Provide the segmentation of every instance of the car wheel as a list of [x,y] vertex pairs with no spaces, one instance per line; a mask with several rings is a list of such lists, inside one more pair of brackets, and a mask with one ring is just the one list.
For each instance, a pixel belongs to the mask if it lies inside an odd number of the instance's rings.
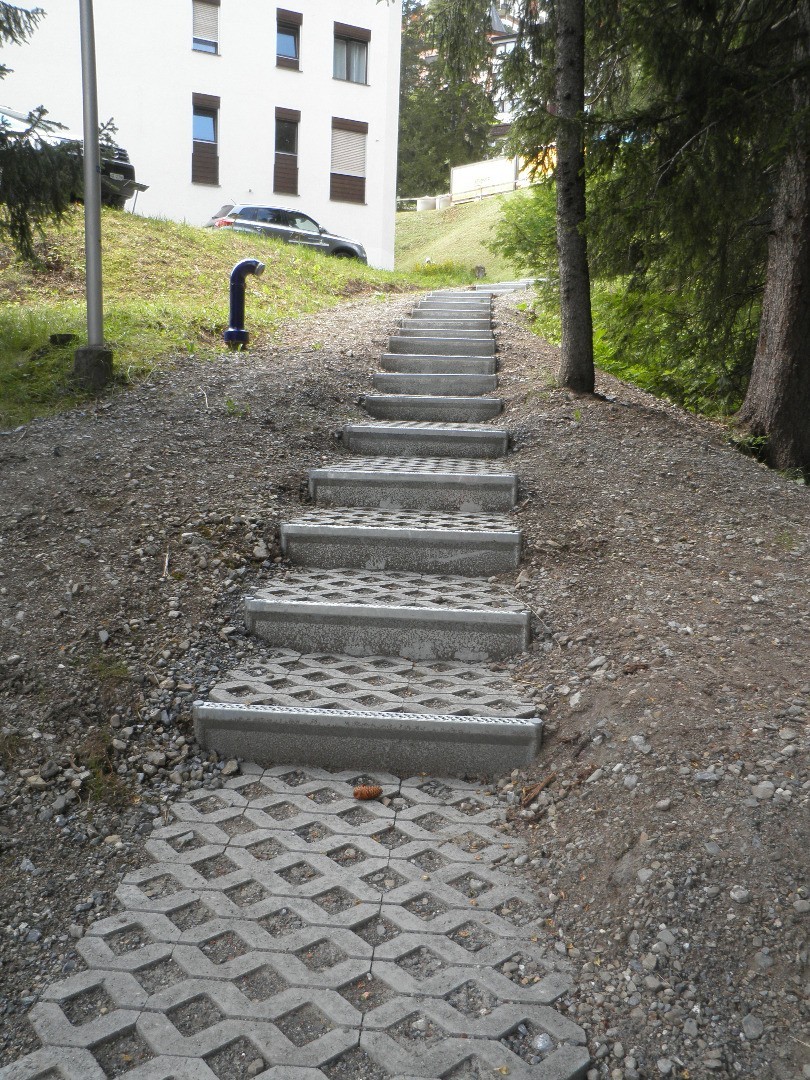
[[344,249],[333,252],[333,256],[336,258],[352,259],[357,258],[355,254]]

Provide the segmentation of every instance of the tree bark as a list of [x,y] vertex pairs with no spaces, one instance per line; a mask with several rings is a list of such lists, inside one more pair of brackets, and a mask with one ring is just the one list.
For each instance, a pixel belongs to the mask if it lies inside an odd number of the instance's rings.
[[557,243],[560,283],[561,323],[561,360],[559,379],[561,385],[577,392],[593,393],[595,382],[589,272],[585,231],[586,207],[583,118],[584,100],[585,0],[557,0],[557,11],[555,73],[557,118],[556,153]]
[[[806,136],[806,123],[800,123],[781,169],[774,206],[760,328],[752,374],[744,402],[737,419],[751,434],[766,439],[765,460],[776,469],[801,469],[810,478],[810,153]],[[810,106],[810,78],[804,72],[795,79],[793,90],[794,113],[805,117]],[[806,59],[809,53],[810,7],[805,3],[800,6],[802,23],[796,49],[798,59]]]

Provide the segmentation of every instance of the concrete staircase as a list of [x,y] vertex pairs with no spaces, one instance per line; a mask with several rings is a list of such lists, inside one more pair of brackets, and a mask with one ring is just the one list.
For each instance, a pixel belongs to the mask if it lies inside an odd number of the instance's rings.
[[501,673],[485,665],[525,651],[530,639],[530,614],[508,590],[490,581],[494,575],[518,568],[522,535],[509,515],[518,499],[518,479],[503,463],[510,442],[506,430],[482,423],[499,415],[496,341],[493,330],[490,292],[436,292],[420,301],[394,334],[362,406],[375,422],[346,424],[341,437],[348,457],[309,472],[309,490],[313,505],[281,524],[281,546],[293,568],[274,572],[265,586],[245,597],[245,624],[268,645],[264,658],[228,674],[195,709],[196,736],[203,745],[265,765],[289,762],[335,768],[382,769],[401,776],[431,772],[443,775],[499,773],[527,763],[539,750],[541,726],[535,709]]

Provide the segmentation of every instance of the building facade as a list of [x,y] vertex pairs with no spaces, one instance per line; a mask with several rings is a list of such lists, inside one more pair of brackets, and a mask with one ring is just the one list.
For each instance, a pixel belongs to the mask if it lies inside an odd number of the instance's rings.
[[[286,206],[305,211],[329,229],[363,242],[372,266],[393,267],[401,15],[401,0],[286,0],[284,9],[263,0],[94,0],[100,119],[114,118],[117,142],[128,150],[139,181],[150,186],[137,196],[136,212],[201,225],[225,204],[252,203]],[[0,85],[5,104],[21,112],[43,104],[53,119],[80,133],[82,117],[79,17],[77,0],[40,0],[47,13],[29,42],[3,55],[13,72]]]

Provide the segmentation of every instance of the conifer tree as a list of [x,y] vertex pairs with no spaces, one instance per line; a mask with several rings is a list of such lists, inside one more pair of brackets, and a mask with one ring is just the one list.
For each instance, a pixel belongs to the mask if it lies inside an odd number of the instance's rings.
[[[537,165],[548,158],[553,145],[557,196],[557,244],[562,332],[559,383],[573,391],[589,393],[594,389],[593,339],[587,245],[584,148],[585,0],[552,0],[542,5],[536,0],[518,0],[512,5],[520,20],[517,46],[502,64],[498,77],[516,105],[510,143],[513,150]],[[459,80],[472,78],[492,61],[489,44],[490,10],[489,0],[431,0],[432,19],[439,48],[448,70]]]
[[[71,195],[80,189],[81,159],[74,146],[50,143],[44,136],[58,129],[58,125],[46,119],[46,110],[40,106],[29,114],[25,123],[20,125],[0,124],[0,238],[5,238],[26,259],[35,259],[35,238],[44,222],[60,218],[70,205]],[[0,43],[22,44],[30,37],[44,13],[41,9],[28,10],[0,0]],[[8,67],[0,63],[0,80],[9,71]]]
[[406,0],[403,9],[403,25],[399,133],[398,176],[397,190],[401,197],[410,198],[441,193],[449,189],[449,167],[479,160],[486,156],[496,114],[491,95],[481,82],[467,80],[457,83],[449,77],[440,59],[433,55],[426,7],[421,0]]

